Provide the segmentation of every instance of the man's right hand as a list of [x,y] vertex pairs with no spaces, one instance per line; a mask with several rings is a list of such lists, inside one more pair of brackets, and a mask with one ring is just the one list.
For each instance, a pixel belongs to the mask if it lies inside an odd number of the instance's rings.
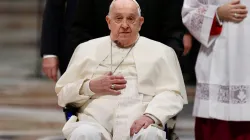
[[59,62],[57,57],[50,57],[48,58],[43,58],[42,67],[43,71],[47,76],[49,78],[55,81],[56,83],[57,79],[57,74],[58,70]]
[[127,82],[123,76],[115,76],[110,72],[102,76],[97,78],[90,81],[89,86],[91,91],[98,95],[117,95],[121,94],[121,90],[125,88],[126,88],[126,84]]
[[218,14],[220,20],[225,21],[236,22],[236,23],[240,22],[244,19],[246,18],[248,12],[246,6],[241,4],[240,5],[240,0],[232,0],[232,1],[219,7],[217,10],[217,14]]

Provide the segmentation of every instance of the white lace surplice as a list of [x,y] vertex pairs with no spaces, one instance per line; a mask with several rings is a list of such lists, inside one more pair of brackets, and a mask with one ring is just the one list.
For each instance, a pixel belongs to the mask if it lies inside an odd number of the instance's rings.
[[[217,7],[230,1],[227,0],[185,0],[182,13],[184,24],[195,37],[197,39],[202,43],[196,65],[197,85],[195,102],[193,114],[198,117],[211,118],[234,121],[250,121],[250,114],[249,110],[250,104],[250,39],[250,15],[240,23],[224,22],[222,32],[219,36],[210,37],[210,31]],[[245,5],[250,9],[250,0],[241,0],[241,3]]]

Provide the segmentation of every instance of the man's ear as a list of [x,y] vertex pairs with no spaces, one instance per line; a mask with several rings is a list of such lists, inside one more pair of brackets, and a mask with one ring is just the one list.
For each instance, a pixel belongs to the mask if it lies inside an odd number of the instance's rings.
[[144,22],[144,17],[140,17],[139,20],[139,24],[140,28],[139,26],[139,31],[140,31],[142,26]]
[[111,29],[110,24],[111,24],[111,20],[108,14],[106,17],[106,21],[109,29]]

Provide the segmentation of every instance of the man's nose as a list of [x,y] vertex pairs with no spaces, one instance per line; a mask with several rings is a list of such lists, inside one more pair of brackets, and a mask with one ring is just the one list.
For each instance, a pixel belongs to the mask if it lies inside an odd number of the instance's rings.
[[125,29],[127,29],[129,26],[126,20],[123,20],[121,24],[121,27]]

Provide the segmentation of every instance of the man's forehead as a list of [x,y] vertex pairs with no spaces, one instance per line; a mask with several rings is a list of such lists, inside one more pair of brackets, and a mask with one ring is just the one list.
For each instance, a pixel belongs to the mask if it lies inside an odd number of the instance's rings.
[[117,17],[117,16],[121,17],[119,16],[126,17],[135,17],[135,18],[139,16],[138,13],[139,12],[134,11],[136,12],[128,11],[124,11],[124,12],[121,10],[116,10],[118,11],[113,11],[111,15],[113,17]]
[[129,10],[136,10],[140,12],[141,11],[140,8],[139,4],[134,0],[113,0],[112,4],[111,2],[111,7],[109,8],[113,9],[117,9],[122,10],[124,9]]
[[115,11],[111,14],[114,16],[138,16],[138,13],[137,12],[127,11],[123,12],[118,10],[116,11]]

